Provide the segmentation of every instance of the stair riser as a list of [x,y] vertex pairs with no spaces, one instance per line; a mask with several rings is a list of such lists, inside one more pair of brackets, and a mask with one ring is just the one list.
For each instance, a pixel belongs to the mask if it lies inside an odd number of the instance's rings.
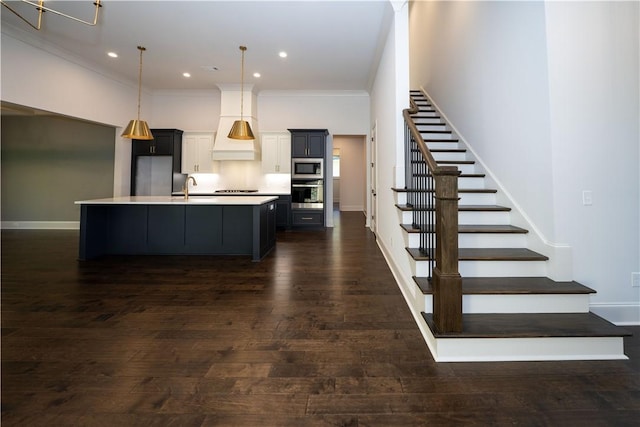
[[438,116],[438,113],[436,111],[422,110],[421,110],[419,114],[420,116],[425,117],[434,117]]
[[[459,261],[458,271],[462,277],[531,277],[546,276],[546,263],[543,261]],[[412,270],[412,274],[419,277],[424,277],[428,276],[428,261],[416,261],[411,258]]]
[[417,127],[420,132],[427,131],[442,131],[447,130],[447,127],[445,123],[415,123]]
[[[520,234],[498,233],[458,233],[458,244],[459,248],[520,248],[526,246],[526,241],[524,235]],[[409,233],[405,232],[404,238],[406,247],[416,248],[420,246],[420,237],[419,233]]]
[[[460,200],[458,204],[465,205],[476,205],[480,204],[495,205],[496,203],[496,197],[495,193],[459,193]],[[406,204],[407,200],[407,193],[397,192],[395,194],[396,203],[401,204]]]
[[484,177],[458,177],[458,189],[485,189],[485,182]]
[[[463,313],[474,313],[479,314],[490,313],[589,313],[589,296],[582,294],[578,295],[574,294],[548,294],[544,295],[532,294],[506,295],[497,295],[463,295]],[[425,312],[432,313],[433,303],[432,295],[425,295]]]
[[471,193],[459,192],[459,205],[496,205],[496,193]]
[[526,238],[524,234],[502,233],[459,233],[458,238],[458,248],[519,248],[526,247]]
[[462,161],[466,160],[466,153],[462,152],[431,152],[432,155],[436,162],[441,161]]
[[441,118],[439,117],[432,117],[426,118],[427,117],[424,118],[414,119],[414,123],[417,125],[430,124],[444,124]]
[[459,142],[432,142],[426,141],[426,144],[429,149],[456,149],[463,148],[459,146]]
[[476,172],[475,165],[476,164],[440,164],[440,166],[453,166],[457,167],[459,171],[463,174],[472,174]]
[[546,261],[459,261],[459,273],[464,277],[532,277],[547,276]]
[[489,224],[504,224],[502,225],[510,224],[510,213],[502,211],[494,212],[496,211],[483,211],[479,212],[475,211],[463,211],[459,213],[458,220],[459,224],[471,225],[476,224],[480,225]]
[[482,177],[458,177],[458,188],[473,189],[480,189],[485,188],[485,179]]
[[[484,225],[509,224],[509,219],[510,217],[509,212],[500,212],[486,211],[478,212],[472,211],[474,212],[459,212],[458,220],[459,224],[472,225]],[[411,211],[402,211],[402,223],[407,224],[412,222],[413,216]]]
[[420,132],[421,135],[424,140],[433,139],[451,139],[455,137],[451,134],[453,133],[441,132],[443,133],[437,132]]
[[508,361],[536,361],[559,360],[615,360],[628,359],[624,355],[623,337],[592,337],[570,338],[563,337],[553,338],[513,338],[473,339],[469,338],[457,339],[438,339],[436,349],[431,349],[436,362]]

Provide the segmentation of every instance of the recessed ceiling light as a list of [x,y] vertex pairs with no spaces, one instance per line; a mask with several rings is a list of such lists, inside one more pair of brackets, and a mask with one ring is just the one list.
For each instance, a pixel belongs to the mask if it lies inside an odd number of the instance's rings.
[[108,56],[112,58],[117,58],[118,56],[118,54],[114,52],[108,52]]
[[256,72],[252,75],[256,78],[262,77],[260,76],[262,75],[258,72]]
[[187,72],[184,72],[182,75],[184,76],[182,77],[189,78],[191,77],[191,74]]
[[281,51],[280,53],[279,51],[279,55],[281,58],[285,58],[287,57],[287,53],[285,51]]

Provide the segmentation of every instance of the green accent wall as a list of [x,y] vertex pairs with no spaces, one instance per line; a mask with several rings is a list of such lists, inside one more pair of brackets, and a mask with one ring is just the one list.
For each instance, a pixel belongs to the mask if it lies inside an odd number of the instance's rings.
[[113,196],[115,128],[58,116],[19,116],[3,115],[1,123],[1,221],[80,221],[80,209],[74,201]]

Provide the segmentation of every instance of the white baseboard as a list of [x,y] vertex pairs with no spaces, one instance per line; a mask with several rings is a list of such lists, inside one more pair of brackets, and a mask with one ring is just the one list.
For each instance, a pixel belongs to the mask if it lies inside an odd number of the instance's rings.
[[63,230],[80,230],[80,225],[79,221],[1,221],[1,229],[40,229]]
[[590,306],[590,311],[618,326],[640,326],[640,303],[592,303]]

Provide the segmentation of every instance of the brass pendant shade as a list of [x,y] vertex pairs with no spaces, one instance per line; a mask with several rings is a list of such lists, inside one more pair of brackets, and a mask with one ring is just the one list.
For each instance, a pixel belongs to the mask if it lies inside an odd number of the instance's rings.
[[150,140],[154,139],[154,138],[146,121],[142,121],[134,119],[130,121],[128,125],[125,129],[121,136],[126,138],[133,139],[146,140]]
[[243,88],[244,76],[244,54],[247,49],[246,46],[241,46],[238,48],[242,51],[241,68],[241,89],[240,93],[241,109],[241,115],[240,120],[236,120],[233,124],[231,129],[227,137],[231,139],[244,140],[251,140],[255,139],[254,135],[248,122],[243,119],[243,106],[244,92]]
[[251,140],[255,139],[255,137],[250,126],[248,122],[244,120],[236,120],[233,124],[230,132],[229,133],[228,138],[242,140]]
[[137,47],[140,52],[139,72],[138,87],[138,96],[137,119],[131,120],[121,135],[122,137],[131,139],[146,140],[150,140],[154,139],[152,134],[146,121],[140,119],[141,88],[142,86],[142,53],[147,49],[141,46]]

